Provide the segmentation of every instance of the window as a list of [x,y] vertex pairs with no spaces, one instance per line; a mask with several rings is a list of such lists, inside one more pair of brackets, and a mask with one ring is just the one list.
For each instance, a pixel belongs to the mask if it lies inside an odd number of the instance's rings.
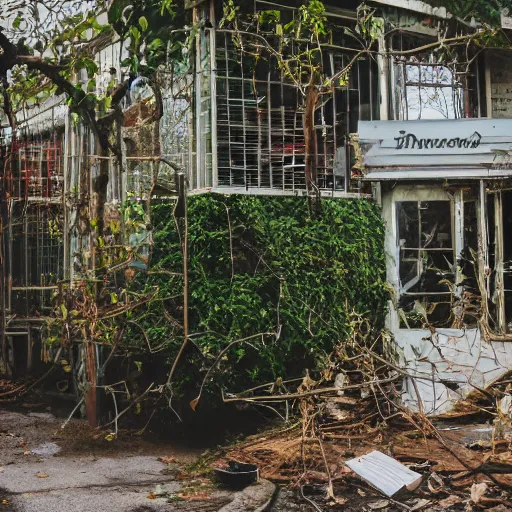
[[463,89],[462,85],[457,79],[456,73],[446,66],[437,64],[428,64],[417,62],[404,62],[400,64],[399,82],[400,80],[402,118],[407,120],[428,119],[456,119],[464,116]]
[[398,247],[399,253],[399,289],[400,299],[399,303],[400,315],[404,327],[420,327],[425,324],[426,316],[431,325],[441,327],[450,325],[456,271],[452,231],[452,210],[451,201],[402,201],[396,203]]

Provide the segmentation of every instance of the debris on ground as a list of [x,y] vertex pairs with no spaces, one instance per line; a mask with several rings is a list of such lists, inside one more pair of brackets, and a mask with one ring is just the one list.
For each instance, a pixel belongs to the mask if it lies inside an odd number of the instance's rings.
[[[494,512],[512,512],[512,427],[507,408],[501,398],[509,392],[510,384],[497,382],[490,389],[466,398],[451,414],[431,419],[422,413],[412,413],[400,405],[400,385],[396,372],[379,373],[371,368],[386,367],[385,357],[364,360],[367,374],[358,380],[352,375],[342,394],[342,379],[338,378],[335,386],[305,378],[295,392],[287,391],[281,395],[281,401],[297,407],[301,414],[298,421],[287,423],[284,427],[253,436],[234,446],[215,461],[213,466],[220,467],[231,460],[258,465],[261,477],[287,487],[295,502],[308,511],[328,510],[359,511],[413,511],[434,512],[444,510],[471,512],[490,509]],[[267,397],[260,390],[257,397],[246,395],[243,400],[279,404],[279,395],[271,389]],[[372,460],[378,452],[380,465],[373,459],[375,471],[369,473],[365,457]],[[300,510],[291,504],[277,506],[277,511]],[[372,381],[372,386],[364,386],[363,381]]]
[[364,480],[387,496],[391,497],[405,488],[410,491],[415,490],[420,484],[422,480],[422,475],[413,471],[404,465],[392,458],[376,450],[367,454],[345,462],[345,465]]

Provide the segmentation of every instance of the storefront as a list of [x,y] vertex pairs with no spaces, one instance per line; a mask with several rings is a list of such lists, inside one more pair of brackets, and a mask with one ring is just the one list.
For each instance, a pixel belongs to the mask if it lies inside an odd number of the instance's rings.
[[375,183],[386,224],[387,279],[392,289],[388,325],[401,349],[404,367],[416,378],[415,387],[410,380],[402,400],[413,409],[423,408],[430,415],[449,411],[455,402],[476,388],[484,388],[512,366],[512,120],[464,119],[445,120],[359,122],[359,141],[365,172],[365,179]]

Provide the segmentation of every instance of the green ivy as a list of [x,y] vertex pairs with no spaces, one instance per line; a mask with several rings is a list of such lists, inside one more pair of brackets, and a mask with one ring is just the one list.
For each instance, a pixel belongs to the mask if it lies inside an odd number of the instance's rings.
[[[350,313],[354,311],[367,317],[378,330],[383,326],[387,300],[385,288],[384,228],[378,207],[369,201],[333,199],[322,200],[322,212],[311,218],[305,198],[281,198],[210,194],[190,197],[188,211],[189,235],[190,328],[195,346],[190,349],[182,374],[183,381],[200,377],[198,368],[207,368],[222,349],[231,341],[263,332],[277,333],[248,344],[235,345],[221,364],[214,381],[223,384],[232,391],[281,377],[286,378],[301,376],[305,368],[319,370],[333,346],[350,333]],[[179,239],[172,213],[174,204],[153,205],[154,244],[151,274],[139,277],[141,286],[159,286],[162,301],[154,301],[140,321],[145,327],[153,345],[168,342],[168,358],[172,361],[182,340],[182,332],[168,322],[161,308],[178,320],[182,321],[182,297],[173,297],[180,288],[182,278],[169,272],[181,272],[182,262]],[[198,374],[194,377],[190,374],[191,368]]]

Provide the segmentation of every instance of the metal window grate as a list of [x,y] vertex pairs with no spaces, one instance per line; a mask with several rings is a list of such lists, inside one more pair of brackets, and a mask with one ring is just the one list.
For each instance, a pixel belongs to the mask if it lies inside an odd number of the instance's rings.
[[[216,65],[218,164],[218,183],[220,187],[268,188],[286,191],[305,190],[305,144],[303,126],[303,102],[298,88],[288,81],[272,56],[263,54],[257,61],[237,50],[230,33],[218,30],[216,34]],[[330,92],[321,95],[315,114],[314,153],[317,187],[322,190],[345,190],[345,185],[350,176],[351,149],[348,145],[348,134],[357,132],[357,122],[361,119],[375,119],[378,105],[376,63],[362,58],[354,62],[347,85],[334,86]],[[345,67],[352,57],[333,50],[324,50],[324,62],[327,74],[331,76]]]
[[63,156],[61,138],[61,134],[55,133],[51,135],[38,134],[25,136],[18,141],[13,141],[5,150],[3,177],[4,187],[10,198],[15,199],[41,198],[45,199],[61,197],[63,189]]

